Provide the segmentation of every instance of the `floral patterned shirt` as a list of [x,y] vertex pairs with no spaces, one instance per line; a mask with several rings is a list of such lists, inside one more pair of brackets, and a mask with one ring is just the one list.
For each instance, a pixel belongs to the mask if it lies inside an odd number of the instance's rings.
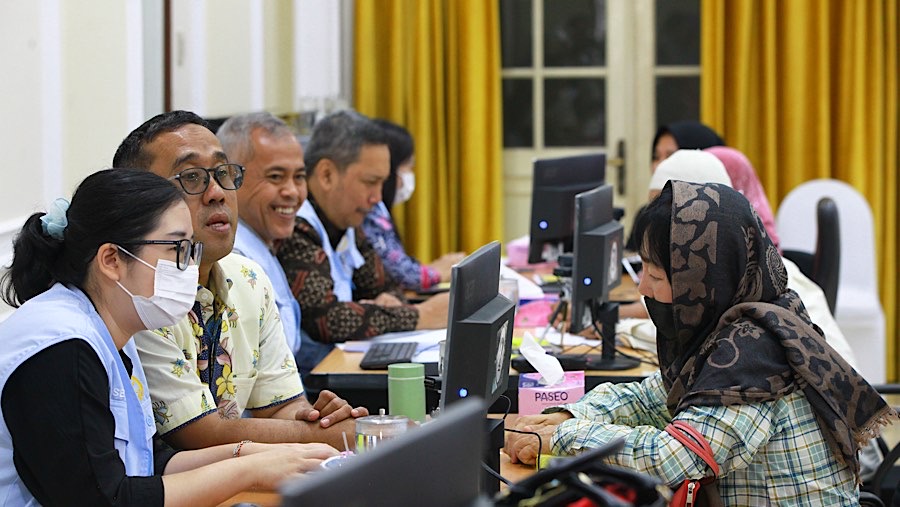
[[245,409],[260,409],[290,401],[303,393],[303,388],[292,353],[287,344],[274,300],[272,284],[257,263],[236,254],[231,254],[218,262],[211,271],[209,287],[199,287],[194,307],[185,319],[174,326],[151,331],[143,331],[134,336],[147,379],[159,434],[164,435],[217,410],[224,418],[239,418]]
[[415,290],[427,289],[441,282],[441,276],[438,271],[420,262],[406,252],[394,225],[392,218],[383,202],[379,202],[365,218],[362,227],[370,243],[381,258],[386,272],[406,289]]

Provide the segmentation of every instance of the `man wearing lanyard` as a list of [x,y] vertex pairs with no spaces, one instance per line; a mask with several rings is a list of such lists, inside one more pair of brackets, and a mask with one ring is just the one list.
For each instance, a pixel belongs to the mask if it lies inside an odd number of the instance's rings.
[[305,156],[308,178],[309,198],[301,206],[293,233],[279,248],[277,256],[303,312],[303,342],[298,359],[301,372],[310,371],[338,342],[367,339],[388,332],[446,327],[448,300],[446,293],[436,296],[418,305],[410,305],[405,302],[397,284],[386,275],[379,257],[366,240],[360,228],[365,216],[381,199],[382,184],[389,174],[390,156],[384,132],[369,119],[353,111],[341,111],[325,117],[315,125]]
[[[158,433],[176,448],[192,449],[245,440],[265,442],[323,442],[342,448],[342,433],[355,433],[355,417],[367,415],[366,408],[353,408],[329,391],[322,391],[314,406],[306,400],[291,350],[287,344],[273,296],[272,283],[257,263],[232,252],[237,224],[237,190],[243,183],[244,167],[230,162],[219,142],[204,120],[192,112],[174,111],[155,116],[131,132],[119,146],[113,160],[113,167],[147,170],[164,177],[182,189],[193,219],[194,239],[204,244],[194,309],[175,326],[137,333],[134,338],[146,374]],[[242,417],[246,410],[252,417]]]

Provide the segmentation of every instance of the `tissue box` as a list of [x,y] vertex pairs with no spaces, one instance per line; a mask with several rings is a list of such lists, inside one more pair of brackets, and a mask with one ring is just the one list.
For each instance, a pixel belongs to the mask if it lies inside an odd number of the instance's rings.
[[578,401],[584,394],[584,371],[568,371],[560,382],[554,385],[544,385],[540,383],[541,373],[528,373],[519,375],[518,402],[518,411],[520,415],[531,415],[541,413],[544,409]]

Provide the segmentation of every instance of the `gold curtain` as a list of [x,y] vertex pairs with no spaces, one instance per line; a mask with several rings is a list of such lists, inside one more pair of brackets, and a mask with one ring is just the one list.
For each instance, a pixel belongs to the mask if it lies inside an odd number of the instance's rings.
[[881,298],[886,318],[887,376],[890,381],[898,381],[897,320],[898,316],[900,247],[898,240],[898,44],[898,0],[702,0],[701,119],[722,133],[728,144],[744,151],[754,164],[771,201],[776,204],[796,185],[814,178],[834,178],[850,183],[868,199],[874,215]]
[[416,143],[416,191],[408,204],[394,207],[394,217],[409,252],[426,262],[446,252],[459,250],[470,252],[489,241],[501,238],[503,222],[502,189],[502,121],[500,77],[499,8],[497,1],[469,0],[356,0],[354,104],[358,111],[371,117],[385,118],[408,127]]

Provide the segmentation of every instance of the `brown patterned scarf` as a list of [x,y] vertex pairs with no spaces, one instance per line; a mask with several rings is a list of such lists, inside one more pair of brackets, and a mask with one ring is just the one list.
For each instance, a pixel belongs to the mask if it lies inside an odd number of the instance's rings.
[[882,426],[897,416],[876,391],[826,343],[822,330],[812,323],[798,294],[787,288],[787,274],[777,250],[768,237],[761,221],[742,194],[719,184],[700,184],[672,181],[662,190],[672,194],[671,245],[671,278],[675,335],[669,339],[657,339],[662,374],[668,391],[667,405],[673,415],[691,405],[736,405],[777,400],[800,388],[814,409],[821,429],[838,459],[858,473],[858,445],[876,435]]

